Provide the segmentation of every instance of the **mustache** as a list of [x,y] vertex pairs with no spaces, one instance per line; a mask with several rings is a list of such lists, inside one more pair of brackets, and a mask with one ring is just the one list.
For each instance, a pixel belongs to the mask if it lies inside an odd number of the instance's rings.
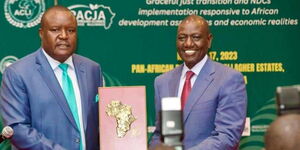
[[59,46],[64,45],[69,47],[70,45],[70,43],[65,41],[59,41],[61,42],[57,42],[56,45],[57,46]]

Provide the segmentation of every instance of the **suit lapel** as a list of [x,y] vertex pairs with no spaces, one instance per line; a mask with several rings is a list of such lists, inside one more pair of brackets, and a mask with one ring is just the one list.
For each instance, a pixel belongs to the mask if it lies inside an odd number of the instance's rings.
[[65,114],[70,121],[73,126],[77,129],[77,127],[75,121],[67,103],[66,99],[63,92],[55,75],[49,63],[43,53],[41,49],[37,52],[36,63],[38,65],[38,69],[37,69],[42,77],[42,78],[52,93],[55,98],[54,100],[55,100],[62,109]]
[[213,65],[213,63],[209,58],[207,61],[200,72],[194,84],[190,94],[187,101],[186,105],[184,109],[184,116],[183,118],[184,122],[185,122],[189,115],[193,107],[194,105],[195,107],[196,102],[200,100],[200,98],[205,92],[205,91],[210,84],[213,80],[214,79],[213,75],[215,71],[215,69]]
[[88,93],[87,88],[87,79],[85,69],[85,65],[80,59],[77,55],[73,55],[73,61],[77,78],[78,82],[78,85],[80,90],[81,100],[82,110],[82,114],[83,124],[84,130],[86,130],[87,122],[87,114],[89,106],[89,103],[87,99],[88,95],[86,94]]
[[181,73],[183,66],[183,64],[181,65],[175,69],[173,74],[172,75],[168,84],[169,88],[169,96],[172,97],[177,97],[178,95],[178,90],[180,79]]

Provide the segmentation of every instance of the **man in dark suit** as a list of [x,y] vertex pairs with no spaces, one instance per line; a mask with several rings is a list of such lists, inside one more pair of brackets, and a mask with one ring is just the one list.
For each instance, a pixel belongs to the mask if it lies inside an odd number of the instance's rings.
[[5,125],[11,126],[14,130],[14,134],[11,140],[14,149],[41,150],[95,150],[99,149],[98,109],[98,104],[95,99],[97,92],[97,88],[102,85],[102,76],[100,66],[96,63],[84,57],[74,54],[77,43],[77,24],[75,16],[66,8],[62,6],[54,6],[46,11],[41,20],[41,26],[39,30],[39,34],[42,42],[42,47],[35,52],[21,59],[5,69],[3,76],[0,94],[1,114]]
[[177,50],[184,63],[176,68],[155,78],[155,98],[157,119],[156,122],[156,128],[151,143],[151,147],[160,143],[160,122],[159,113],[161,109],[161,99],[164,97],[181,97],[183,113],[184,135],[183,143],[185,150],[231,150],[237,148],[244,126],[246,115],[246,103],[247,99],[245,85],[242,74],[234,70],[219,63],[212,61],[207,55],[208,50],[211,46],[212,38],[207,21],[203,18],[192,14],[183,20],[178,27],[177,40]]

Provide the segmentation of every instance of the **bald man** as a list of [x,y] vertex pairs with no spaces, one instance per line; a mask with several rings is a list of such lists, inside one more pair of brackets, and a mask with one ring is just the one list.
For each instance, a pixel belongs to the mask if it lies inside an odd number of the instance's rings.
[[300,148],[300,115],[298,114],[290,114],[286,115],[283,115],[278,118],[272,123],[270,125],[265,135],[265,149],[268,150],[299,150]]
[[62,6],[55,6],[50,8],[43,14],[39,31],[42,46],[35,52],[21,59],[5,69],[3,76],[0,94],[1,115],[4,121],[4,125],[12,126],[14,134],[11,140],[13,149],[28,150],[99,150],[98,103],[94,100],[97,93],[97,88],[102,85],[102,76],[100,68],[98,64],[84,57],[74,54],[77,44],[77,22],[74,15],[66,8]]
[[183,111],[184,137],[183,142],[185,150],[232,150],[237,149],[242,132],[244,128],[244,124],[246,116],[246,108],[247,97],[243,75],[235,70],[213,61],[207,55],[208,50],[211,46],[213,37],[210,31],[207,21],[203,18],[195,15],[192,15],[185,18],[178,27],[177,34],[177,51],[184,63],[176,68],[157,77],[154,84],[155,90],[155,98],[157,119],[156,122],[156,128],[150,145],[152,148],[160,142],[161,136],[159,111],[161,111],[161,99],[164,97],[180,97]]

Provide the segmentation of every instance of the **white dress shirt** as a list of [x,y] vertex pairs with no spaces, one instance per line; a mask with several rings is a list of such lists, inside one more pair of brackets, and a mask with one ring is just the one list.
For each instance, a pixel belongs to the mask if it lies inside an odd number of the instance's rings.
[[208,58],[208,57],[206,54],[205,57],[192,68],[190,69],[187,67],[185,63],[184,64],[181,75],[180,80],[178,92],[177,94],[179,98],[181,97],[184,84],[186,77],[186,72],[188,71],[192,71],[194,74],[191,79],[191,86],[192,88],[199,74]]
[[[75,69],[73,62],[72,56],[71,56],[63,63],[68,64],[68,74],[71,79],[73,85],[76,101],[77,108],[79,120],[80,126],[81,141],[82,141],[83,150],[85,150],[85,137],[83,125],[82,110],[81,97],[76,74]],[[62,89],[62,75],[63,71],[59,68],[60,62],[54,59],[45,52],[43,48],[43,53],[44,53],[50,65],[53,70],[56,77]]]

